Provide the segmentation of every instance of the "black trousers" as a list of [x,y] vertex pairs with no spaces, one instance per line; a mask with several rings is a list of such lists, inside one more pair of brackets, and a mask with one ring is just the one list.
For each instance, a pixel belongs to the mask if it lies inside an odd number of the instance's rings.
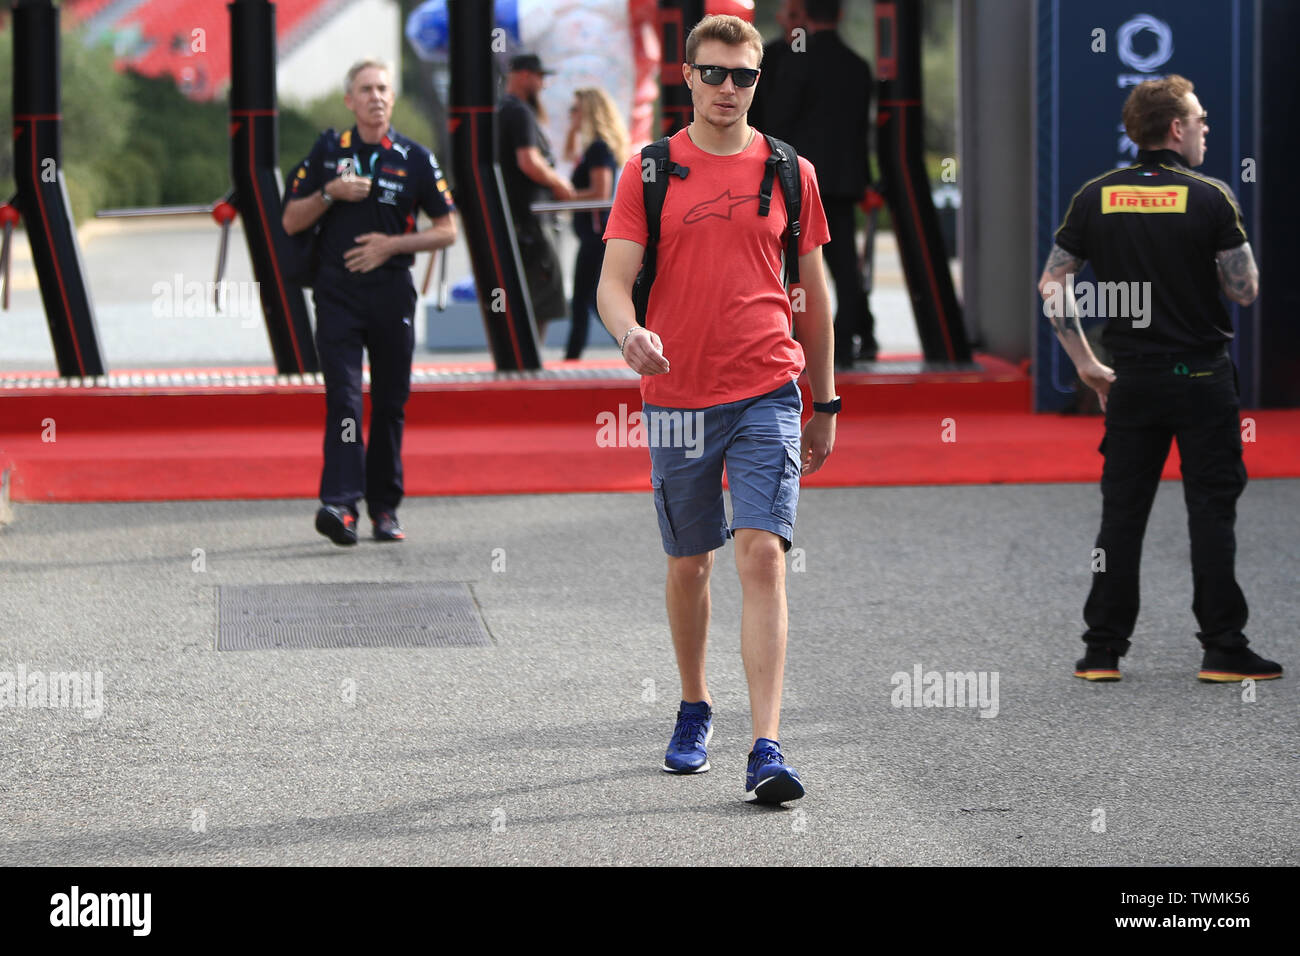
[[521,260],[539,334],[543,333],[542,326],[551,320],[564,317],[569,309],[564,293],[562,266],[552,241],[549,226],[535,215],[518,220],[514,224]]
[[[403,497],[403,475],[401,457],[405,404],[409,395],[413,350],[416,295],[409,270],[380,270],[365,277],[322,266],[314,288],[317,348],[325,380],[327,409],[320,497],[323,503],[355,510],[358,499],[365,498],[371,519],[386,511],[395,511]],[[371,370],[371,417],[368,444],[362,438],[363,393],[362,382],[363,349],[368,350]]]
[[1248,618],[1248,606],[1235,578],[1235,534],[1236,502],[1248,481],[1242,455],[1236,371],[1229,357],[1172,356],[1135,362],[1115,361],[1116,381],[1111,385],[1106,412],[1106,431],[1101,450],[1105,457],[1102,481],[1103,513],[1091,588],[1083,614],[1088,627],[1083,639],[1091,646],[1126,653],[1139,611],[1139,564],[1148,517],[1172,439],[1178,442],[1189,530],[1194,591],[1193,610],[1199,626],[1198,637],[1204,647],[1244,647],[1248,643],[1242,631]]
[[605,248],[603,240],[598,236],[581,237],[575,261],[572,306],[572,322],[566,350],[566,359],[578,359],[587,344],[591,312],[596,309],[596,297]]
[[874,318],[870,312],[856,245],[855,200],[822,197],[831,241],[823,247],[824,259],[836,289],[837,310],[834,321],[835,361],[845,365],[853,360],[853,335],[860,335],[862,354],[874,356],[878,348],[874,335]]

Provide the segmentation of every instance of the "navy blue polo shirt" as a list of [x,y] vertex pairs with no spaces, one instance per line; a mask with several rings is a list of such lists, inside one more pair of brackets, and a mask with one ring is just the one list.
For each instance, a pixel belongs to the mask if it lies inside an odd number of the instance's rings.
[[[344,254],[355,245],[355,237],[368,233],[403,234],[415,231],[417,207],[434,220],[453,212],[454,206],[450,191],[434,156],[428,150],[392,129],[376,144],[364,143],[355,127],[340,134],[331,128],[320,136],[305,160],[294,170],[288,191],[288,199],[304,198],[321,189],[327,182],[348,172],[373,179],[370,195],[360,202],[333,201],[320,222],[319,248],[321,265],[345,270]],[[412,254],[395,255],[376,271],[410,269],[415,259]]]

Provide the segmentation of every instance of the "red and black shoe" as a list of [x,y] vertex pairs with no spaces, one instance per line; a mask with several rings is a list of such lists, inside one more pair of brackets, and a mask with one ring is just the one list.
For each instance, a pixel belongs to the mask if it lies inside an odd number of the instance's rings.
[[373,531],[373,537],[380,541],[400,541],[405,539],[405,534],[398,521],[396,514],[392,512],[381,512],[372,519]]
[[1091,681],[1119,681],[1121,677],[1118,663],[1119,655],[1112,651],[1101,648],[1094,648],[1090,647],[1083,658],[1077,662],[1074,676]]
[[1281,664],[1264,659],[1246,647],[1230,648],[1206,648],[1198,678],[1201,682],[1213,682],[1238,683],[1246,679],[1259,680],[1278,679],[1284,674]]
[[316,530],[339,546],[348,546],[357,544],[357,516],[348,509],[326,504],[317,513],[315,524]]

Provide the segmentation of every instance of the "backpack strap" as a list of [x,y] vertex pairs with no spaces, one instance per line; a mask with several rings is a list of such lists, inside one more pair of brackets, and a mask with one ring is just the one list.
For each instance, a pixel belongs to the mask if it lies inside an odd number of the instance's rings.
[[801,181],[796,150],[788,144],[768,134],[764,134],[771,152],[766,162],[759,197],[759,216],[769,215],[773,179],[779,177],[786,205],[787,219],[785,266],[787,285],[793,285],[800,281],[798,257],[801,209]]
[[657,277],[657,247],[661,233],[661,219],[670,177],[675,175],[685,180],[690,168],[674,163],[669,156],[669,137],[664,137],[643,147],[641,151],[643,194],[647,231],[647,239],[640,272],[633,291],[638,323],[645,325],[650,287]]

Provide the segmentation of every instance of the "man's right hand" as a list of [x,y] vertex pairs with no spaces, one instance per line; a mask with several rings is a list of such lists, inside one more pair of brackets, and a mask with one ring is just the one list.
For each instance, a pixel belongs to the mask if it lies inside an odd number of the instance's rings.
[[564,201],[573,200],[575,191],[574,188],[569,181],[562,179],[558,179],[551,187],[554,198],[559,201]]
[[664,374],[670,371],[669,362],[663,354],[662,342],[656,334],[647,330],[631,332],[627,335],[623,348],[623,356],[628,366],[641,375],[651,375]]
[[350,175],[337,177],[324,185],[324,189],[333,201],[357,202],[362,201],[369,196],[372,185],[372,178]]
[[1092,365],[1082,367],[1078,371],[1080,379],[1097,393],[1102,411],[1104,411],[1106,407],[1110,386],[1117,378],[1112,368],[1097,362]]

